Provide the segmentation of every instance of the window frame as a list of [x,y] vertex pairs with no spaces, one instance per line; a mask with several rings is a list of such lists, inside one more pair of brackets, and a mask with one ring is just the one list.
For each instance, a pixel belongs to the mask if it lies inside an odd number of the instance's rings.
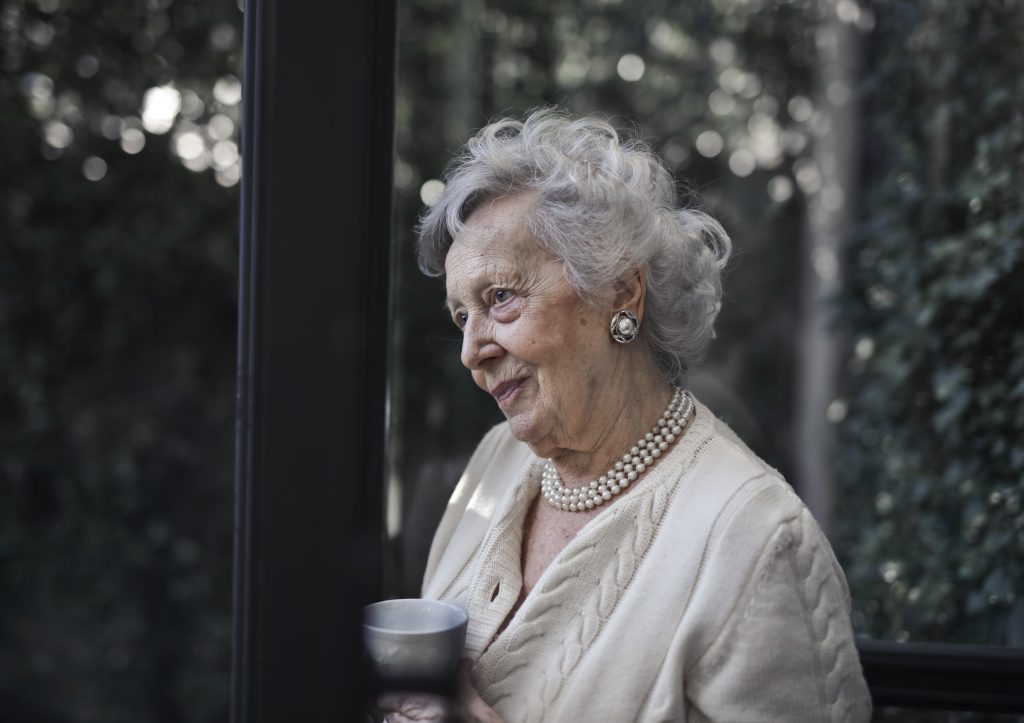
[[383,501],[387,436],[390,241],[391,237],[396,6],[391,0],[358,0],[326,4],[311,0],[248,0],[244,16],[243,173],[241,191],[232,678],[230,695],[231,721],[348,720],[362,707],[367,681],[361,657],[360,609],[382,593]]
[[865,675],[875,707],[888,707],[1015,714],[1024,714],[1024,648],[938,643],[905,643],[860,639],[857,645]]

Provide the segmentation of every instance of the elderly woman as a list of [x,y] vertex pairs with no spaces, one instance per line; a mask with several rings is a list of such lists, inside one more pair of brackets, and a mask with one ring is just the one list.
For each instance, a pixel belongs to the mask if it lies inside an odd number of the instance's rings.
[[[482,129],[448,172],[444,194],[420,221],[420,267],[445,279],[450,316],[463,335],[461,358],[476,385],[491,396],[508,420],[485,434],[458,485],[432,542],[423,595],[458,603],[470,613],[467,642],[470,718],[513,721],[863,721],[870,716],[870,703],[853,641],[846,581],[821,530],[786,482],[684,388],[687,368],[710,344],[721,295],[721,276],[731,245],[722,227],[705,213],[678,207],[673,179],[647,147],[623,140],[607,122],[543,110],[521,121],[501,120]],[[414,719],[423,711],[407,700],[390,714],[392,720]]]

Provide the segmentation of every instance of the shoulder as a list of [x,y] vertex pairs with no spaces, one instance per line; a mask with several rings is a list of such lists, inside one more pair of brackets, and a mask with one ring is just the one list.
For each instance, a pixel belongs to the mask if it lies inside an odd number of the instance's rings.
[[522,479],[524,471],[537,459],[527,445],[514,438],[507,422],[502,422],[491,429],[484,435],[470,459],[453,492],[433,538],[424,578],[424,588],[437,576],[442,560],[446,555],[455,558],[466,557],[481,541],[500,502],[509,490]]
[[[764,703],[776,712],[764,719],[778,718],[779,711],[790,711],[790,719],[867,720],[870,707],[853,640],[849,593],[844,575],[822,530],[802,501],[778,473],[755,456],[723,425],[712,434],[714,454],[707,461],[711,475],[718,466],[733,471],[717,480],[727,494],[708,530],[699,578],[690,603],[687,667],[694,685],[691,695],[704,711],[716,711],[712,718],[729,720]],[[759,695],[743,696],[768,680],[777,680],[779,693],[769,701]]]
[[718,422],[723,443],[721,454],[723,458],[735,460],[731,464],[746,470],[742,483],[738,483],[712,533],[714,554],[725,555],[734,560],[742,560],[741,568],[748,576],[757,565],[786,550],[799,551],[801,555],[814,554],[830,565],[833,571],[843,577],[825,535],[804,503],[779,472],[754,455],[723,423]]
[[[822,532],[803,506],[793,506],[791,514],[767,514],[773,524],[764,525],[754,534],[741,526],[756,524],[760,516],[740,513],[723,537],[706,580],[714,584],[702,592],[701,620],[687,664],[692,701],[713,719],[740,720],[738,716],[761,710],[760,719],[868,721],[871,705],[857,653],[851,624],[849,594],[845,579]],[[730,569],[730,553],[737,558]]]
[[794,554],[801,565],[813,563],[839,580],[846,596],[845,579],[825,535],[809,510],[793,489],[778,472],[759,459],[740,442],[726,438],[721,452],[723,459],[733,458],[732,464],[745,470],[744,474],[732,481],[734,488],[710,531],[708,543],[708,564],[715,568],[718,578],[730,572],[735,578],[736,592],[752,583],[758,569],[771,564],[781,556]]
[[847,608],[849,598],[845,578],[826,537],[803,502],[781,475],[747,448],[726,425],[712,416],[704,457],[693,471],[706,477],[702,486],[707,496],[717,498],[707,511],[706,534],[699,580],[692,603],[704,623],[701,636],[705,645],[711,642],[737,608],[754,592],[759,580],[778,564],[793,565],[808,585],[828,579]]
[[780,527],[798,518],[807,508],[779,472],[761,459],[722,421],[707,410],[707,425],[706,440],[702,446],[701,473],[711,478],[712,484],[707,486],[717,491],[721,501],[721,509],[711,530],[711,535],[717,539],[730,539],[736,544],[746,539],[756,549],[761,549],[768,538]]
[[749,547],[752,555],[761,549],[769,536],[784,523],[797,517],[805,506],[779,472],[753,453],[731,429],[703,405],[698,405],[698,415],[689,433],[694,433],[693,452],[677,462],[684,478],[688,477],[685,506],[691,510],[699,508],[708,538],[708,553],[725,545],[733,556],[743,547]]

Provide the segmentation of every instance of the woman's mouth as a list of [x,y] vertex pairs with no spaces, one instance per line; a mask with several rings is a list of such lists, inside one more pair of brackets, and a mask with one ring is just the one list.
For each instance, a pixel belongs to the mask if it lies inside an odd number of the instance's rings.
[[500,383],[491,388],[490,392],[495,398],[499,405],[501,405],[511,400],[512,398],[524,384],[525,378],[515,379]]

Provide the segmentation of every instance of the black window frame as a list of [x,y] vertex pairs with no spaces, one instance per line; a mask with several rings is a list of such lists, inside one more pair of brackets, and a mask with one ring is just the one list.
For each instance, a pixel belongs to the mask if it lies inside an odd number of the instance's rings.
[[[237,439],[231,721],[351,720],[369,689],[359,648],[359,608],[382,594],[383,504],[387,434],[390,251],[393,210],[392,183],[397,20],[395,0],[357,0],[334,4],[299,0],[247,0],[245,11],[245,76],[239,301]],[[1024,714],[1024,649],[860,640],[858,647],[875,706]]]
[[367,687],[360,655],[360,607],[381,594],[383,494],[387,437],[390,242],[391,236],[396,8],[394,0],[355,0],[330,4],[306,0],[248,0],[244,14],[243,175],[241,193],[234,584],[231,714],[232,721],[352,720]]

